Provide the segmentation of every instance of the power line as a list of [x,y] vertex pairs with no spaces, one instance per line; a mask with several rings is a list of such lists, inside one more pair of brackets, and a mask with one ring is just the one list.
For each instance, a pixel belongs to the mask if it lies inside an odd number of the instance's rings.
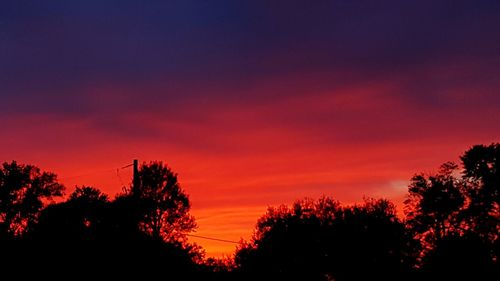
[[66,176],[58,179],[61,180],[65,180],[77,178],[83,177],[96,174],[102,174],[102,173],[114,171],[114,169],[105,169],[107,170],[102,170],[92,171],[87,173],[76,175]]
[[209,240],[221,242],[227,243],[238,244],[240,243],[236,241],[227,240],[223,239],[215,238],[204,236],[190,234],[186,234],[187,236],[199,238]]
[[[107,172],[115,171],[115,168],[110,168],[112,169],[107,169],[91,171],[86,173],[75,175],[65,176],[58,179],[60,180],[65,180],[77,178],[92,175],[97,174],[101,174]],[[116,170],[124,169],[132,166],[134,164],[129,164],[119,168],[116,168]]]
[[127,165],[126,165],[118,169],[124,169],[132,166],[135,164],[129,164]]
[[118,168],[116,169],[116,173],[121,185],[122,185],[122,189],[125,189],[125,185],[120,175],[120,170],[133,166],[135,164],[129,164],[124,166],[120,168]]

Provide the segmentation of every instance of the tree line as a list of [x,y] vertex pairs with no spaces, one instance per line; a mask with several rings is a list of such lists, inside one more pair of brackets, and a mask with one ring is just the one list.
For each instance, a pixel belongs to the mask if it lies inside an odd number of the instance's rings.
[[189,212],[191,207],[189,197],[179,184],[176,173],[162,162],[143,163],[138,172],[138,187],[130,187],[112,199],[95,187],[79,186],[64,199],[65,187],[58,182],[57,174],[41,171],[37,166],[20,164],[14,161],[4,163],[0,169],[0,277],[30,275],[70,278],[87,277],[127,278],[135,275],[141,279],[156,278],[171,280],[387,280],[463,279],[470,276],[477,280],[500,280],[500,143],[477,145],[467,150],[460,158],[460,164],[449,162],[443,164],[436,173],[417,174],[411,178],[404,206],[404,216],[398,216],[395,205],[387,199],[365,199],[363,203],[345,206],[330,197],[298,200],[291,206],[270,207],[265,215],[260,218],[250,241],[242,241],[231,259],[217,260],[204,257],[203,248],[188,242],[187,235],[197,228],[195,219]]

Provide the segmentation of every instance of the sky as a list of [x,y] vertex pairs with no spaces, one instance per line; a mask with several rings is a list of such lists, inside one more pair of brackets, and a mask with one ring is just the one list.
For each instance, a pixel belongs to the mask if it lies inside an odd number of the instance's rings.
[[[190,196],[192,211],[198,222],[197,235],[236,241],[250,238],[256,222],[269,206],[287,204],[304,197],[330,196],[348,204],[362,201],[364,197],[389,198],[401,207],[411,175],[421,172],[432,172],[444,161],[459,161],[458,156],[471,146],[500,141],[500,1],[395,0],[269,1],[129,1],[55,1],[1,0],[0,9],[0,160],[34,164],[45,170],[57,173],[69,192],[77,185],[94,185],[112,196],[130,183],[131,168],[119,169],[136,159],[140,161],[163,160],[178,174],[181,185]],[[235,244],[190,238],[205,248],[207,255],[219,257],[234,253]]]

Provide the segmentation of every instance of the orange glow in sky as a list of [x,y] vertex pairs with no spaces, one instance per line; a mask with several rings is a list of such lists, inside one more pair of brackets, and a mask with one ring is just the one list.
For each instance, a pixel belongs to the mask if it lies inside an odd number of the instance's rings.
[[[2,151],[4,159],[36,164],[43,169],[56,172],[70,192],[77,185],[93,185],[112,196],[131,183],[131,168],[117,169],[131,163],[136,158],[141,161],[160,160],[167,162],[179,175],[179,180],[192,201],[192,213],[197,219],[199,229],[193,234],[234,241],[250,238],[257,219],[266,212],[266,207],[292,203],[296,199],[326,195],[347,203],[360,202],[364,197],[389,198],[401,206],[409,178],[415,173],[432,171],[446,160],[458,161],[458,156],[471,145],[477,143],[489,143],[496,140],[487,128],[474,128],[456,114],[451,122],[438,113],[422,114],[425,109],[413,109],[400,100],[388,97],[386,93],[395,90],[390,87],[371,86],[330,93],[312,93],[306,97],[281,100],[278,105],[257,105],[220,108],[207,104],[195,111],[203,116],[203,120],[176,122],[150,112],[122,116],[125,124],[130,124],[131,136],[116,135],[94,127],[93,123],[102,120],[63,120],[49,116],[23,116],[11,121],[13,126],[10,130],[15,138],[6,137],[2,141],[2,147],[13,146],[17,148]],[[279,120],[290,114],[302,115],[305,119],[310,114],[320,114],[339,111],[339,117],[326,127],[320,124],[292,124]],[[231,255],[237,245],[191,237],[190,240],[202,245],[209,256]],[[143,122],[158,130],[156,134],[143,136],[140,131],[134,136],[134,126],[138,126]],[[483,118],[498,118],[493,111],[483,110]],[[173,137],[161,135],[163,131],[174,131]],[[371,114],[358,119],[357,114]],[[344,120],[348,114],[354,120]]]

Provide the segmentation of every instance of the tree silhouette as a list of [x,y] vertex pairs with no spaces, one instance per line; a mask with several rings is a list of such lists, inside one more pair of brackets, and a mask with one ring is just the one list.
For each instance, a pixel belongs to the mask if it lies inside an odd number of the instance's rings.
[[[500,155],[500,144],[493,144],[488,146],[478,145],[466,151],[461,158],[463,166],[462,177],[457,174],[458,166],[451,163],[445,163],[437,174],[426,176],[421,174],[413,177],[410,184],[408,198],[405,202],[405,208],[408,224],[415,233],[417,238],[421,238],[426,246],[421,266],[426,274],[445,276],[449,278],[456,277],[466,274],[494,274],[494,263],[500,269],[498,246],[500,227],[500,172],[498,171]],[[500,270],[496,270],[497,277]]]
[[467,226],[469,230],[483,239],[483,244],[489,246],[491,256],[496,265],[496,276],[500,276],[500,143],[494,143],[487,146],[483,145],[478,145],[474,146],[465,152],[461,157],[464,169],[463,176],[467,183],[467,192],[469,204],[463,212],[463,216],[467,222]]
[[110,231],[110,219],[109,214],[110,204],[109,197],[96,188],[87,186],[81,187],[77,187],[66,202],[50,205],[42,211],[38,221],[32,228],[33,230],[31,237],[38,240],[65,241],[73,243],[96,242],[103,239],[106,233]]
[[[31,256],[44,252],[46,260],[36,260],[24,263],[35,267],[56,264],[72,272],[80,272],[89,278],[95,276],[107,276],[111,278],[124,278],[132,275],[144,278],[152,278],[165,271],[171,279],[177,276],[182,276],[187,279],[196,277],[201,270],[196,262],[202,259],[202,253],[198,246],[174,241],[166,242],[140,230],[137,223],[138,212],[134,198],[129,194],[121,195],[111,202],[105,194],[92,187],[77,187],[67,201],[50,205],[42,211],[38,222],[34,226],[24,245],[31,245],[23,251]],[[119,265],[118,271],[112,266],[102,268],[104,264]],[[19,249],[10,249],[12,253]]]
[[464,216],[468,219],[469,228],[473,231],[491,242],[497,240],[500,232],[500,144],[496,143],[488,146],[481,145],[477,145],[466,151],[461,158],[464,168],[463,174],[467,182],[467,194],[469,198],[469,204],[467,208],[464,212]]
[[177,241],[184,237],[185,233],[194,230],[196,227],[194,217],[189,214],[190,206],[189,198],[180,186],[176,174],[166,165],[161,162],[155,161],[148,164],[142,164],[138,173],[140,184],[140,189],[134,189],[134,192],[139,192],[139,195],[134,195],[140,199],[140,205],[144,213],[140,223],[142,229],[151,235],[155,238],[167,241]]
[[453,163],[449,162],[442,165],[438,173],[428,176],[422,174],[418,174],[413,177],[409,186],[407,199],[405,201],[405,210],[407,222],[418,238],[423,239],[428,245],[432,245],[447,235],[460,230],[460,222],[458,214],[464,206],[466,197],[463,193],[463,183],[452,174],[459,168]]
[[358,280],[369,277],[374,278],[395,279],[404,277],[408,273],[413,262],[416,244],[396,215],[394,206],[386,200],[368,200],[362,205],[342,207],[333,199],[323,198],[315,202],[308,200],[298,201],[291,208],[284,206],[269,209],[266,215],[258,221],[256,230],[251,242],[240,246],[235,259],[241,278],[253,279],[258,278],[282,280]]
[[87,186],[84,186],[80,187],[76,187],[75,191],[71,194],[68,201],[71,202],[75,202],[84,204],[107,203],[109,202],[109,197],[98,189],[93,187]]
[[64,186],[58,183],[56,174],[46,172],[42,172],[37,166],[18,164],[15,160],[10,163],[5,162],[0,169],[0,237],[10,237],[25,233],[29,226],[35,223],[42,208],[55,197],[63,196]]

